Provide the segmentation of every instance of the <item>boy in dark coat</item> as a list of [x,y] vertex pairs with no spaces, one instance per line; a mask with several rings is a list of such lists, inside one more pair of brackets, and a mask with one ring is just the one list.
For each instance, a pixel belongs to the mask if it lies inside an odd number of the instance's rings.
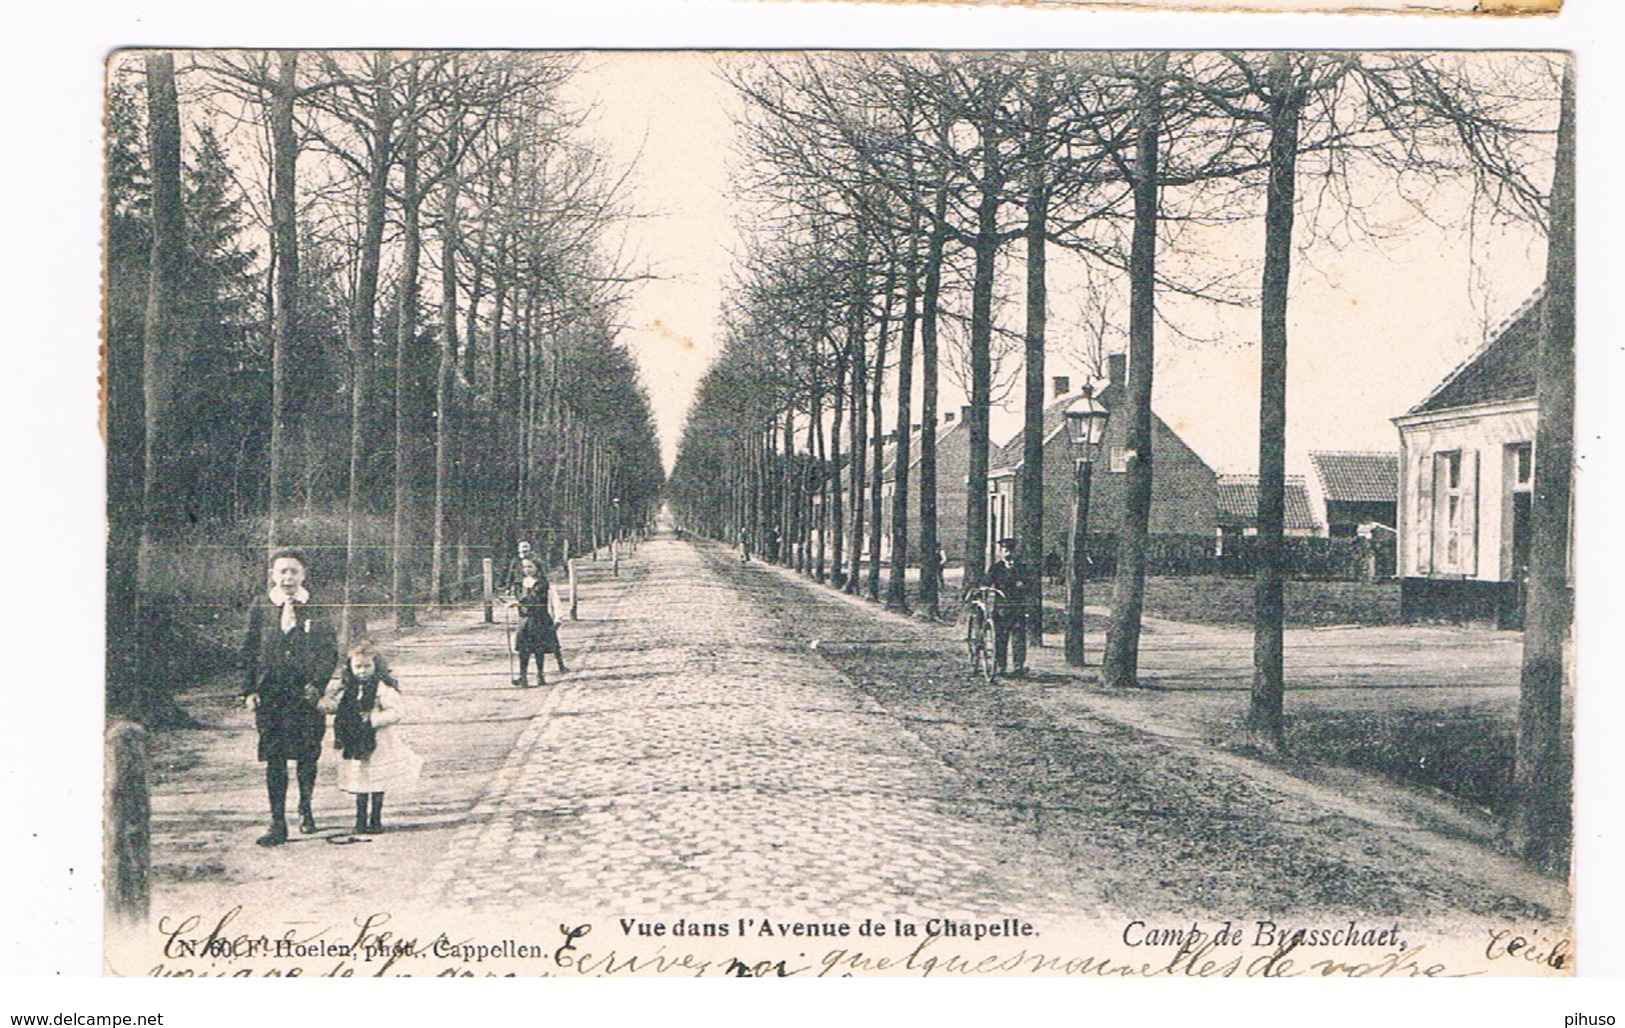
[[278,846],[288,839],[285,808],[288,780],[288,760],[296,762],[301,833],[316,832],[311,805],[326,718],[317,706],[339,662],[336,637],[324,608],[313,606],[305,586],[306,564],[302,553],[294,549],[279,549],[271,556],[268,590],[251,605],[243,647],[245,707],[254,712],[258,739],[258,758],[265,762],[267,792],[271,814],[270,829],[256,841],[263,846]]

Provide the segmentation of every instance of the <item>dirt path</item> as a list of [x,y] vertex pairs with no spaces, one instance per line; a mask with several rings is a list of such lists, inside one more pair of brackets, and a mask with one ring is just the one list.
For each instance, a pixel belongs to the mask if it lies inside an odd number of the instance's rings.
[[[1177,697],[1153,691],[1113,696],[1062,670],[1058,646],[1029,657],[1037,673],[1023,681],[1005,679],[988,688],[968,675],[958,647],[959,629],[889,613],[768,566],[737,567],[720,551],[709,554],[717,567],[783,619],[789,632],[861,686],[971,782],[973,796],[1006,812],[1007,824],[1069,867],[1089,870],[1108,902],[1127,910],[1164,910],[1224,917],[1241,910],[1296,916],[1403,914],[1447,926],[1498,918],[1564,922],[1569,908],[1568,890],[1489,847],[1495,826],[1459,807],[1365,775],[1331,769],[1278,767],[1207,746],[1215,712],[1186,705],[1186,697],[1236,706],[1236,697],[1200,684],[1239,678],[1247,661],[1224,661],[1224,650],[1237,646],[1236,631],[1157,623],[1145,651],[1153,673],[1185,687]],[[1494,652],[1449,629],[1388,629],[1391,653],[1356,675],[1380,682],[1384,663],[1405,677],[1502,674]],[[1456,645],[1426,647],[1415,668],[1399,665],[1398,656],[1418,635],[1456,640]],[[1305,663],[1331,658],[1311,651]],[[1333,633],[1306,633],[1333,642]]]

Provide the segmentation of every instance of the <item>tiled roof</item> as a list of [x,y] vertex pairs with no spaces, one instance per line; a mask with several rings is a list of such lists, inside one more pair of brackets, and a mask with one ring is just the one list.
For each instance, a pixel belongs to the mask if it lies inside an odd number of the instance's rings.
[[[1011,471],[1018,468],[1024,461],[1024,431],[1017,431],[1013,437],[1002,446],[995,448],[990,452],[989,467],[990,472]],[[1063,428],[1067,408],[1081,396],[1081,389],[1053,401],[1044,409],[1042,438],[1047,441],[1056,432]],[[1114,410],[1120,401],[1123,390],[1119,384],[1108,384],[1094,394],[1097,401],[1109,411]]]
[[[1257,475],[1221,475],[1218,479],[1218,521],[1222,525],[1256,526],[1259,489]],[[1311,508],[1303,476],[1287,476],[1285,486],[1284,529],[1288,531],[1314,531],[1320,528]]]
[[1398,486],[1398,454],[1390,452],[1310,452],[1309,457],[1327,500],[1334,502],[1397,502]]
[[[883,480],[888,482],[895,481],[896,475],[897,443],[893,440],[885,444],[882,461],[882,470]],[[923,431],[916,428],[910,435],[910,469],[920,464]],[[937,439],[939,447],[946,437],[966,423],[957,419],[953,422],[943,423],[938,426]]]
[[1544,309],[1544,289],[1540,289],[1496,331],[1491,333],[1488,342],[1446,378],[1431,394],[1407,413],[1418,414],[1480,404],[1533,398],[1535,394],[1537,357]]

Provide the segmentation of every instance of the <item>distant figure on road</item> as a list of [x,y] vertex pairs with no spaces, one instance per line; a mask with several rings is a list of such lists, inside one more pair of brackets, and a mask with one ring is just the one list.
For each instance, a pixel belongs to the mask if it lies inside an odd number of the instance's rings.
[[517,548],[517,554],[510,563],[500,587],[507,592],[518,596],[520,589],[520,582],[523,576],[523,564],[527,561],[536,561],[539,567],[540,562],[534,555],[531,544],[527,541],[519,541]]
[[519,674],[512,684],[522,688],[529,687],[528,669],[532,656],[536,659],[537,685],[546,685],[543,657],[550,652],[554,655],[560,674],[567,671],[563,657],[552,607],[551,585],[538,564],[531,559],[522,562],[521,575],[513,602],[519,607],[521,622],[515,641],[519,660]]
[[1045,576],[1051,585],[1059,585],[1062,576],[1063,568],[1061,556],[1052,548],[1045,557],[1043,570]]
[[422,760],[395,727],[403,715],[404,705],[395,678],[371,643],[363,641],[352,647],[341,678],[329,688],[321,707],[334,714],[334,744],[343,754],[339,769],[339,789],[355,795],[355,834],[382,833],[381,812],[386,789],[415,781],[421,772]]
[[1030,568],[1019,559],[1019,545],[1015,538],[1006,538],[999,541],[999,558],[987,573],[986,584],[998,589],[1003,595],[994,612],[995,673],[1003,673],[1008,665],[1007,657],[1013,657],[1013,674],[1019,677],[1026,674],[1027,624],[1037,584]]
[[254,712],[258,739],[258,759],[264,762],[271,821],[269,830],[256,841],[263,846],[278,846],[288,839],[285,807],[288,782],[287,761],[296,761],[300,831],[307,834],[317,831],[311,806],[326,718],[317,706],[338,664],[337,640],[324,608],[312,605],[305,585],[306,563],[302,552],[286,547],[271,554],[268,590],[251,605],[242,651],[245,671],[244,695],[246,708]]

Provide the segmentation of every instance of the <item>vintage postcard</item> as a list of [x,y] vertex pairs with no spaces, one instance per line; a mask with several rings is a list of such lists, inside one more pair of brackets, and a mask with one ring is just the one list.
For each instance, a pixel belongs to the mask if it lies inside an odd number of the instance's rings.
[[674,52],[143,50],[113,53],[106,79],[104,416],[108,504],[105,972],[113,976],[488,976],[1338,977],[1567,976],[1575,972],[1573,836],[1574,71],[1566,53],[1471,51]]

